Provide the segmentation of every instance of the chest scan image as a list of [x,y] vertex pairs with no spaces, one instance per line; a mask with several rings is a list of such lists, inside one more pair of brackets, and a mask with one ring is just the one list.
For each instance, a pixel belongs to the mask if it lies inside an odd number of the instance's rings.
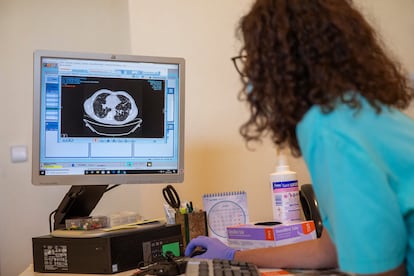
[[127,123],[133,120],[137,116],[138,112],[138,108],[134,100],[127,92],[123,91],[113,91],[106,89],[100,89],[94,93],[91,97],[86,100],[84,104],[84,109],[86,114],[93,119],[101,123],[106,124],[115,125],[119,125]]

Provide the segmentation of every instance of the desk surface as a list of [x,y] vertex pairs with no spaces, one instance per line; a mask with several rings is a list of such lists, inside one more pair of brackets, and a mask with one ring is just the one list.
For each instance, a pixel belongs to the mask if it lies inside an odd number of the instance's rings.
[[[20,274],[19,276],[109,276],[107,275],[114,276],[131,276],[135,271],[136,270],[131,270],[115,274],[79,274],[57,273],[44,273],[34,272],[33,264],[30,264],[25,271]],[[261,270],[263,276],[269,276],[282,275],[286,276],[293,275],[295,274],[287,274],[286,271],[277,269],[260,269],[260,272]]]
[[60,273],[44,273],[34,272],[33,264],[30,264],[25,271],[24,271],[18,276],[83,276],[81,275],[90,276],[107,276],[109,275],[114,276],[131,276],[135,270],[131,270],[114,274],[80,274]]
[[[305,274],[310,276],[313,275],[331,275],[329,276],[335,275],[342,276],[349,275],[353,274],[346,274],[334,269],[333,270],[327,269],[329,270],[319,270],[321,271],[313,270],[306,270],[294,272],[289,272],[285,270],[281,269],[266,269],[260,268],[261,276],[272,276],[281,275],[288,276],[303,275]],[[33,268],[33,264],[30,264],[26,270],[18,276],[109,276],[107,275],[114,276],[131,276],[136,270],[131,270],[114,274],[80,274],[58,273],[44,273],[34,272]]]

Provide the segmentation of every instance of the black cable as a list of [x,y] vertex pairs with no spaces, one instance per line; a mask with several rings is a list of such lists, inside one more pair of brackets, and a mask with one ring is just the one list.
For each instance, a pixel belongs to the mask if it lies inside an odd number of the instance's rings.
[[56,209],[50,213],[49,216],[49,230],[51,234],[52,231],[52,215],[56,213],[58,209]]
[[105,193],[121,185],[119,184],[115,184],[117,185],[112,185],[112,186],[107,188],[105,191]]
[[138,266],[138,271],[132,275],[137,276],[155,275],[172,276],[181,275],[185,273],[187,262],[185,258],[180,257],[176,257],[171,251],[167,251],[166,253],[155,260],[151,260],[153,262],[145,266],[141,265],[142,261]]

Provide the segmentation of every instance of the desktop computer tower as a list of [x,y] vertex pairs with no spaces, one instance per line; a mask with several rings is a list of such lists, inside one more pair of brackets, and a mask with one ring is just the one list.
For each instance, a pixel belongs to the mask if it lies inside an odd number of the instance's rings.
[[80,238],[72,237],[56,237],[49,235],[32,238],[33,248],[33,255],[34,271],[44,273],[50,272],[59,273],[85,273],[108,274],[116,273],[137,268],[139,264],[148,264],[160,259],[165,251],[172,251],[176,256],[183,255],[183,245],[180,225],[163,225],[152,228],[132,230],[119,230],[97,237]]

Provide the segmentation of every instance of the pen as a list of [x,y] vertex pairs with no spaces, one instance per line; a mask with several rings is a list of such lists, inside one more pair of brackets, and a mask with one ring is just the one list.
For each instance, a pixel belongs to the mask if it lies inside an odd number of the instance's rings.
[[194,209],[193,208],[193,204],[191,200],[188,204],[187,202],[187,209],[189,213],[192,213]]

